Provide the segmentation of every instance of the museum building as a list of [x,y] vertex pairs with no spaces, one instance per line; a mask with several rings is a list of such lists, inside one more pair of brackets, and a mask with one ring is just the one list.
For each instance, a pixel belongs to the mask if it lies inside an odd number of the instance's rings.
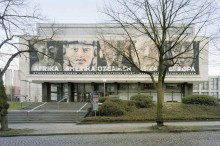
[[[45,24],[41,23],[37,25],[37,35],[33,37],[44,41],[35,42],[30,48],[32,51],[20,56],[19,60],[20,74],[20,83],[21,89],[20,94],[24,95],[28,95],[31,101],[56,102],[65,99],[69,102],[90,101],[92,91],[97,91],[100,96],[116,97],[125,100],[129,100],[132,95],[141,94],[146,94],[151,95],[156,101],[156,91],[148,74],[141,73],[127,62],[123,61],[123,57],[119,55],[106,44],[102,40],[102,38],[109,40],[114,44],[127,50],[131,50],[131,45],[125,40],[124,36],[120,36],[122,30],[115,24]],[[194,48],[192,54],[199,56],[192,60],[190,65],[176,66],[170,67],[165,80],[164,92],[165,101],[181,101],[182,96],[193,94],[193,84],[197,84],[208,81],[208,57],[207,53],[208,47],[206,38],[201,36],[194,38],[194,31],[194,25],[187,29],[186,34],[193,37],[193,43],[189,44]],[[142,48],[141,55],[147,53],[145,57],[155,55],[150,47],[150,43],[143,43],[144,39],[138,38],[137,43]],[[157,76],[157,64],[153,63],[149,60],[142,60],[149,63],[140,67],[144,70],[151,71]],[[20,38],[20,43],[30,44],[35,41],[30,36],[29,41]],[[26,45],[20,45],[20,49],[27,49]],[[53,35],[52,39],[43,39],[46,38],[51,38]],[[132,54],[133,51],[127,51]],[[202,45],[203,49],[200,49]],[[135,55],[133,59],[135,60]]]

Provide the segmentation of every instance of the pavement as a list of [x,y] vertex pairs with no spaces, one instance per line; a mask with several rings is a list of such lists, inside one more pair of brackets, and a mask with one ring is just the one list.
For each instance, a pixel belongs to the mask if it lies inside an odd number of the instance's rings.
[[9,123],[9,128],[13,130],[11,130],[6,132],[2,132],[0,133],[0,137],[3,136],[34,136],[39,135],[37,136],[52,135],[71,135],[94,134],[105,134],[138,133],[145,133],[168,132],[185,132],[208,131],[220,131],[220,121],[196,121],[192,122],[165,122],[165,128],[158,128],[160,129],[155,128],[156,124],[157,123],[149,123],[151,122],[145,123],[123,123],[101,124],[88,124],[66,123]]

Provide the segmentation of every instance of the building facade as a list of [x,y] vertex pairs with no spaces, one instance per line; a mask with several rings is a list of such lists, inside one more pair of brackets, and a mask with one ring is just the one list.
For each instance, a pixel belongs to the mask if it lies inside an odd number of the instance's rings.
[[215,98],[219,99],[220,87],[219,88],[220,81],[220,77],[218,76],[209,76],[209,77],[208,81],[198,84],[194,84],[193,87],[193,94],[211,95],[212,96],[217,97]]
[[[21,94],[25,95],[29,95],[32,101],[40,101],[44,102],[57,101],[67,98],[69,102],[84,101],[89,101],[91,92],[96,91],[100,93],[100,96],[116,97],[125,100],[129,100],[132,95],[141,94],[150,94],[156,101],[156,91],[153,86],[150,76],[139,72],[127,62],[122,60],[125,59],[110,48],[111,47],[100,39],[103,36],[109,40],[114,44],[128,51],[132,56],[132,46],[125,40],[124,36],[118,35],[122,30],[115,24],[38,24],[37,30],[38,30],[37,38],[49,38],[55,30],[56,34],[53,36],[53,40],[46,40],[30,45],[31,52],[21,56],[19,60],[21,83]],[[190,65],[176,66],[170,67],[165,80],[165,101],[173,100],[180,101],[183,96],[193,93],[193,84],[203,82],[208,80],[208,67],[207,42],[201,41],[205,37],[197,37],[191,45],[192,49],[192,55],[198,54],[201,45],[203,48],[199,56],[192,60]],[[152,63],[150,60],[144,60],[145,57],[151,58],[155,57],[155,53],[152,51],[151,42],[143,42],[144,38],[139,38],[137,41],[137,45],[141,50],[139,55],[143,55],[143,60],[141,68],[144,70],[151,71],[157,76],[157,64]],[[192,26],[187,30],[187,35],[194,36],[194,27]],[[27,41],[20,39],[20,42],[32,44],[32,40]],[[190,45],[186,43],[179,48]],[[20,48],[26,49],[22,44]],[[137,59],[134,55],[133,60]],[[36,51],[41,51],[41,53],[37,53]],[[143,64],[147,62],[149,64]]]

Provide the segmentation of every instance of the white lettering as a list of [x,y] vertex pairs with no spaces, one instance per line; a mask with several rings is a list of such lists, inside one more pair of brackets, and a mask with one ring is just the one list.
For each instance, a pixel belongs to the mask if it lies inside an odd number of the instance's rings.
[[187,66],[182,67],[178,66],[179,67],[171,67],[169,68],[169,72],[195,72],[195,69],[193,65],[193,67]]
[[36,71],[59,71],[58,67],[56,66],[37,66],[33,69]]

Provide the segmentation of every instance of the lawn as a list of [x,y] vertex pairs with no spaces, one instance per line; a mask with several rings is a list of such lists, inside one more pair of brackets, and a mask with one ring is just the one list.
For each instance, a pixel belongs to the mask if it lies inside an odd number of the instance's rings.
[[18,110],[28,106],[32,104],[31,102],[8,102],[9,106],[9,110]]
[[[209,120],[220,119],[220,103],[216,106],[198,105],[193,104],[195,105],[186,104],[175,102],[166,102],[165,104],[164,102],[164,107],[163,111],[164,111],[163,115],[165,121],[180,120]],[[156,115],[156,106],[154,106],[150,108],[138,108],[140,109],[135,108],[134,110],[130,112],[126,112],[123,116],[114,117],[108,116],[99,116],[93,117],[95,116],[89,116],[85,118],[82,122],[105,122],[124,121],[122,122],[131,121],[155,121]]]

